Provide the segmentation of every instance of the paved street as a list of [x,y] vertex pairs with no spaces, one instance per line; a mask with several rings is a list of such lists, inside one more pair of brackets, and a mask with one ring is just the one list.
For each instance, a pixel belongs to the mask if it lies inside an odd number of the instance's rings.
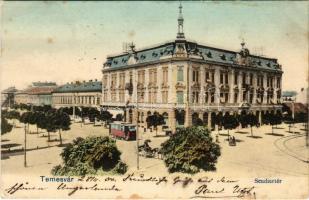
[[[230,173],[230,168],[234,168],[233,173],[247,176],[266,175],[289,175],[300,176],[308,174],[308,150],[305,145],[305,138],[302,124],[298,124],[291,130],[296,133],[288,133],[288,129],[287,125],[283,124],[274,129],[274,135],[271,135],[271,126],[263,126],[259,128],[253,128],[253,138],[249,128],[230,131],[230,135],[235,136],[237,142],[237,146],[229,146],[226,140],[227,130],[219,131],[219,139],[222,153],[217,165],[217,173]],[[58,132],[51,133],[51,138],[52,142],[47,142],[47,133],[40,130],[38,135],[35,126],[30,126],[31,134],[27,134],[27,161],[29,166],[25,171],[23,165],[23,151],[13,151],[23,149],[24,143],[24,131],[23,124],[16,123],[21,128],[15,128],[9,133],[2,136],[1,150],[7,152],[9,148],[13,153],[3,153],[2,169],[4,173],[27,173],[26,171],[43,171],[48,174],[53,165],[62,163],[59,154],[63,147],[58,147],[59,141],[59,137]],[[70,143],[75,137],[86,137],[91,135],[100,136],[108,136],[108,130],[100,126],[95,127],[91,124],[87,125],[82,125],[79,123],[75,123],[71,126],[71,130],[62,132],[63,144]],[[117,140],[117,145],[122,153],[122,158],[129,166],[129,170],[136,170],[136,141],[127,141]],[[157,172],[162,173],[167,173],[163,161],[158,159],[140,157],[140,170],[153,174]],[[155,132],[144,133],[140,130],[140,145],[146,138],[151,140],[150,146],[154,148],[157,147],[168,138],[159,133],[159,137],[155,137]],[[217,131],[212,131],[213,135],[217,134]],[[23,170],[15,170],[19,168]]]
[[[227,131],[220,131],[219,140],[222,154],[218,161],[216,172],[200,172],[195,176],[225,176],[249,179],[259,177],[277,177],[289,179],[294,177],[299,178],[298,183],[291,187],[299,187],[297,184],[306,184],[308,173],[308,149],[305,145],[305,132],[302,124],[298,124],[291,130],[296,133],[288,133],[288,129],[287,125],[283,124],[274,129],[275,135],[270,135],[272,126],[264,126],[253,129],[253,137],[251,137],[250,128],[230,131],[230,135],[235,136],[237,142],[237,146],[230,146],[226,140]],[[7,176],[14,175],[32,175],[37,176],[50,174],[52,167],[61,163],[61,159],[59,155],[63,147],[58,147],[59,141],[47,143],[46,132],[38,134],[27,134],[27,146],[30,150],[27,153],[27,168],[23,168],[23,151],[8,154],[4,153],[2,161],[2,173]],[[108,130],[101,127],[95,127],[91,125],[72,124],[71,130],[63,132],[62,135],[64,144],[71,142],[75,137],[85,137],[91,135],[101,136],[108,135]],[[10,149],[11,151],[23,148],[24,134],[24,128],[14,128],[10,133],[3,135],[1,147],[2,151]],[[140,168],[139,172],[150,175],[169,175],[162,160],[153,158],[148,158],[140,157]],[[136,141],[127,141],[117,140],[117,145],[122,153],[122,159],[129,165],[129,172],[136,172]],[[155,137],[155,132],[150,133],[140,133],[140,144],[146,139],[151,139],[150,147],[159,147],[162,142],[169,138],[165,136]],[[51,133],[51,140],[58,139],[58,133]],[[35,126],[30,127],[31,133],[36,131]],[[212,135],[218,134],[216,130]]]

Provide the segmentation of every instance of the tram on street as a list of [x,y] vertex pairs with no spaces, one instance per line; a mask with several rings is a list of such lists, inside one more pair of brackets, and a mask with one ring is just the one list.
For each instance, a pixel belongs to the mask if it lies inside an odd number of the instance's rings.
[[114,123],[110,123],[109,128],[109,134],[113,137],[117,138],[118,139],[124,139],[128,141],[129,140],[135,140],[136,138],[136,125],[122,122],[112,122]]

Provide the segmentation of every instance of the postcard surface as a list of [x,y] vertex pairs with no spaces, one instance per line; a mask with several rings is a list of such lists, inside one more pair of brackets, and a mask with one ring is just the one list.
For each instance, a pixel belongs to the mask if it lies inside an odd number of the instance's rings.
[[24,2],[1,2],[1,190],[1,198],[53,198],[125,199],[309,199],[308,85],[308,2],[211,2],[205,1],[139,2],[113,1],[91,2],[48,1]]

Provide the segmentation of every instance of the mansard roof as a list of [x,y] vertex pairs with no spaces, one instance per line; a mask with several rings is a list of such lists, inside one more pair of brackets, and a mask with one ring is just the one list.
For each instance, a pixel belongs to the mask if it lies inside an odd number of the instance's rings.
[[93,80],[86,82],[80,82],[78,81],[73,83],[73,82],[65,84],[61,86],[60,86],[53,91],[53,93],[62,93],[79,92],[101,92],[102,90],[102,82],[98,81],[91,81]]
[[[211,47],[186,40],[182,40],[185,44],[185,49],[187,53],[187,58],[190,55],[195,55],[201,58],[198,59],[211,63],[220,64],[227,64],[237,66],[237,55],[239,55],[239,52],[231,51],[223,49]],[[174,56],[177,42],[178,41],[171,41],[148,48],[141,49],[134,52],[134,56],[136,59],[136,64],[143,64],[150,63],[154,61],[159,61],[166,56],[172,57]],[[270,70],[277,71],[281,71],[280,65],[277,63],[277,59],[263,57],[261,56],[249,55],[250,66],[260,69]],[[130,66],[128,62],[130,57],[130,53],[123,53],[116,55],[112,56],[108,56],[104,66],[105,67],[112,69],[120,68]]]

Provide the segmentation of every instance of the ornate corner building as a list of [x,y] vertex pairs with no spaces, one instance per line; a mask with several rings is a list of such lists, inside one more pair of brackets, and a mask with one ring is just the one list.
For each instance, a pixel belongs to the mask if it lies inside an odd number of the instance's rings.
[[102,107],[108,110],[119,109],[124,111],[126,121],[132,123],[138,122],[141,126],[146,125],[146,117],[157,111],[165,117],[166,125],[173,130],[178,126],[190,126],[195,118],[199,118],[210,127],[214,127],[214,118],[219,113],[239,114],[243,112],[252,112],[258,116],[260,121],[267,112],[281,112],[281,96],[282,68],[275,59],[252,55],[242,42],[241,49],[237,52],[202,45],[192,41],[186,40],[183,30],[184,19],[182,15],[182,8],[180,4],[178,22],[178,32],[175,40],[144,49],[136,50],[134,44],[130,44],[126,52],[113,56],[109,56],[103,66],[102,73]]

